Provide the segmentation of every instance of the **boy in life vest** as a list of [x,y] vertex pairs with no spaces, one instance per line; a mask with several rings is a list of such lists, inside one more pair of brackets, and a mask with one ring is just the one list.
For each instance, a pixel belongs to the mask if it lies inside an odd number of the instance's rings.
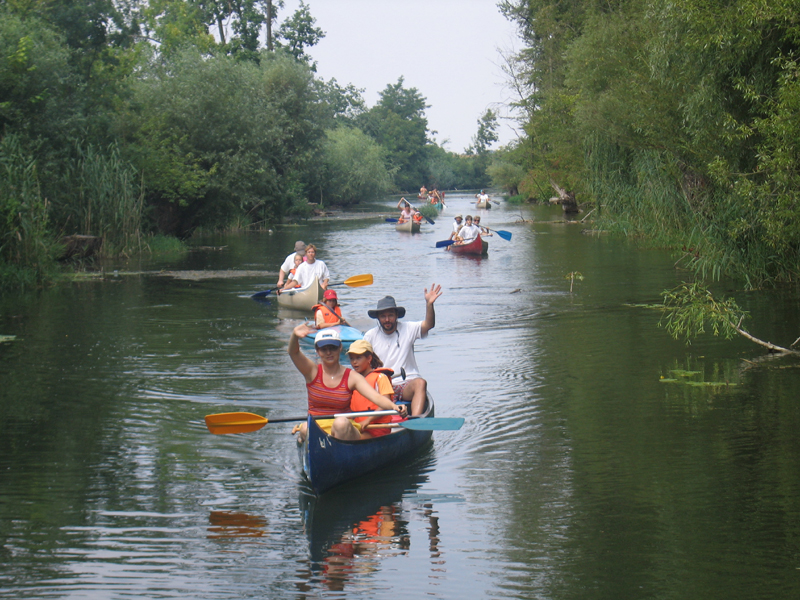
[[323,296],[323,300],[322,304],[315,305],[312,309],[315,316],[315,325],[318,330],[337,325],[347,325],[347,322],[342,318],[340,306],[338,304],[338,297],[335,290],[326,290]]
[[[394,390],[389,376],[393,374],[392,370],[383,368],[383,363],[375,353],[370,343],[362,339],[353,342],[347,352],[353,370],[365,377],[366,381],[379,393],[391,400],[394,394]],[[358,417],[354,420],[360,425],[361,439],[366,439],[386,435],[393,432],[392,428],[368,428],[367,425],[381,423],[390,423],[395,419],[392,415],[377,417]],[[351,396],[350,409],[354,412],[361,412],[381,409],[355,390]]]

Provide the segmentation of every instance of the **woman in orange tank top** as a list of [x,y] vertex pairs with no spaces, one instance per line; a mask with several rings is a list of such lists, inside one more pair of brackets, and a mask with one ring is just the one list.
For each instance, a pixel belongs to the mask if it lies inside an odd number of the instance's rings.
[[[407,412],[405,406],[399,406],[380,394],[359,374],[341,365],[339,361],[342,346],[340,337],[337,331],[330,329],[320,331],[315,337],[315,349],[320,361],[318,365],[300,351],[299,339],[317,330],[304,324],[294,328],[289,341],[288,353],[298,371],[304,376],[308,393],[309,413],[313,415],[333,415],[344,412],[350,412],[351,393],[355,390],[384,410],[396,410],[404,417]],[[334,419],[331,431],[332,436],[339,439],[356,440],[362,438],[359,429],[346,416]],[[299,432],[299,442],[305,439],[307,424],[304,423],[293,428],[293,433]]]

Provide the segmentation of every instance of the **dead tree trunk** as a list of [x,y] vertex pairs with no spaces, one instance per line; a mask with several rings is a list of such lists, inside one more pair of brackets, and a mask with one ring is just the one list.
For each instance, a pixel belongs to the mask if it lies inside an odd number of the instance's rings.
[[558,185],[552,180],[550,180],[551,185],[559,195],[550,199],[550,203],[561,203],[564,213],[578,213],[579,209],[574,192],[565,190]]
[[103,242],[103,238],[95,236],[81,235],[70,235],[62,238],[61,243],[64,248],[63,252],[58,260],[82,259],[89,258],[100,253]]

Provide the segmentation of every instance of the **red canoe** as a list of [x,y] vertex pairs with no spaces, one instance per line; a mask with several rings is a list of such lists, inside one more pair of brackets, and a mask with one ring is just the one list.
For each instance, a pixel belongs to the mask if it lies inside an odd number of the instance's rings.
[[488,250],[488,243],[482,240],[480,235],[474,240],[467,244],[460,245],[456,244],[449,246],[450,250],[457,253],[473,255],[479,255],[486,254]]

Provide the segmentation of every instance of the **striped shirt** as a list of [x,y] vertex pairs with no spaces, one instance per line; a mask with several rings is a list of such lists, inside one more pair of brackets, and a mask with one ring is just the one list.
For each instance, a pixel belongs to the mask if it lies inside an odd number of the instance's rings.
[[316,377],[311,382],[307,384],[308,400],[308,412],[312,415],[331,415],[350,411],[351,392],[348,387],[348,380],[351,369],[346,368],[341,380],[339,384],[333,388],[326,386],[323,381],[323,374],[322,365],[318,365],[318,369]]

